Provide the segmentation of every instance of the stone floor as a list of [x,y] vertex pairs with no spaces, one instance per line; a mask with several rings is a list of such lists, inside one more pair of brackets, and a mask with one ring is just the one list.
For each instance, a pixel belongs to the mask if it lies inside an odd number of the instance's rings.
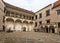
[[0,43],[60,43],[60,35],[50,33],[46,33],[36,32],[15,32],[11,33],[1,32],[0,35]]

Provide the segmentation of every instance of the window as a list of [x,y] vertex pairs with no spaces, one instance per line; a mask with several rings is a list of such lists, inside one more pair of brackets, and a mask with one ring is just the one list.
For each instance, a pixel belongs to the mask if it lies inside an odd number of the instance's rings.
[[24,20],[25,19],[25,15],[23,15]]
[[20,17],[18,13],[16,13],[16,17],[19,18]]
[[60,15],[60,8],[58,11],[57,9],[57,14]]
[[39,18],[42,18],[42,13],[40,13],[39,16]]
[[60,28],[60,21],[58,24],[58,28]]
[[32,17],[32,20],[34,20],[34,17]]
[[26,19],[28,19],[28,16],[26,16]]
[[4,14],[6,12],[6,8],[4,6]]
[[6,16],[10,16],[10,12],[8,10],[6,13]]
[[35,22],[35,27],[37,27],[37,22]]
[[42,21],[40,21],[39,24],[42,24]]
[[19,18],[22,18],[22,14],[18,15],[21,17]]
[[14,12],[11,12],[10,16],[13,17],[14,17]]
[[29,16],[29,20],[31,20],[31,16]]
[[37,19],[37,15],[36,14],[35,19]]
[[47,10],[46,12],[46,16],[49,16],[50,14],[50,10]]
[[51,23],[50,22],[50,20],[47,20],[47,24]]

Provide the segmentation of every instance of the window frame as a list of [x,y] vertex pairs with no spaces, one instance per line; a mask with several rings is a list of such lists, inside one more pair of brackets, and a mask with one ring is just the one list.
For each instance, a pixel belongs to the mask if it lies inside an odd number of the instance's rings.
[[35,22],[35,27],[37,27],[37,22]]
[[42,18],[42,13],[39,14],[39,19]]
[[[57,15],[60,15],[60,9],[57,9],[59,10],[55,10],[57,11]],[[58,11],[59,11],[59,12],[58,13]]]
[[37,15],[35,15],[35,19],[37,19]]
[[46,16],[50,16],[50,10],[46,10]]
[[45,21],[47,22],[45,23],[50,24],[50,19]]

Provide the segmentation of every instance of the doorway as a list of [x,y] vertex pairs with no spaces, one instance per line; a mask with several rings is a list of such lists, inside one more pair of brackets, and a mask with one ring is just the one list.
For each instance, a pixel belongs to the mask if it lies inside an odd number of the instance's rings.
[[5,26],[3,26],[3,31],[5,31]]
[[23,27],[23,31],[26,32],[26,27]]
[[46,30],[47,34],[49,31],[47,27]]
[[55,33],[55,31],[53,27],[52,29],[52,33]]

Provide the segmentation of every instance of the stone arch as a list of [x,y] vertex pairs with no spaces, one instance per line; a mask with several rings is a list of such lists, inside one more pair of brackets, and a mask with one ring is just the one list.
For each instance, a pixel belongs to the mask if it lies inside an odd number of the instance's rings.
[[14,30],[14,19],[12,18],[7,18],[5,24],[5,28],[6,26],[7,30],[11,29],[9,30]]
[[26,27],[22,27],[22,31],[26,32]]
[[9,21],[13,21],[13,22],[15,21],[11,18],[7,18],[6,21],[8,22]]
[[18,30],[21,31],[22,25],[22,21],[18,19],[15,21],[15,30],[18,31]]
[[22,21],[18,19],[15,21],[15,23],[18,22],[22,23]]
[[35,22],[30,22],[30,24],[33,24]]
[[28,23],[28,21],[23,21],[23,23]]
[[28,21],[23,21],[23,27],[26,27],[26,31],[29,31],[29,28]]
[[49,27],[52,33],[55,33],[55,29],[53,25],[52,25]]
[[48,33],[49,31],[49,30],[48,26],[45,26],[45,32]]
[[29,31],[34,31],[34,24],[31,20],[31,22],[29,22]]
[[44,26],[46,25],[41,25],[40,24],[39,29],[41,32],[45,32],[46,27]]

